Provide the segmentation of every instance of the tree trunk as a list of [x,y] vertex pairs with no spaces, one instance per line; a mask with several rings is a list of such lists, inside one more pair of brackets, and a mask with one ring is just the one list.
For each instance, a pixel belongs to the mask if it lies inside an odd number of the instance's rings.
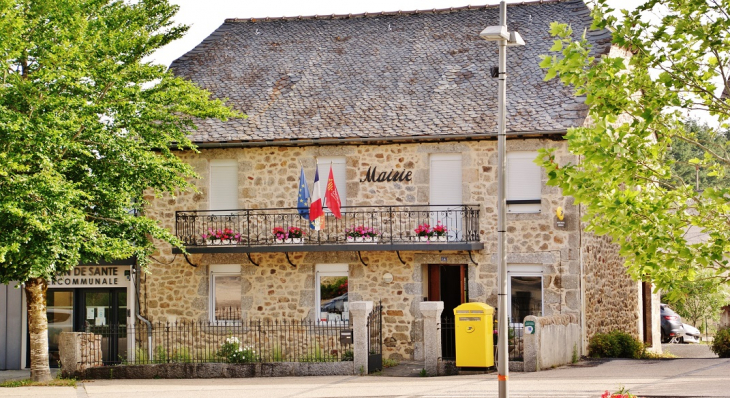
[[48,331],[48,324],[46,306],[46,300],[47,284],[45,280],[41,278],[31,278],[25,282],[25,291],[27,300],[28,314],[28,325],[30,341],[31,375],[31,381],[47,381],[52,379],[49,366]]

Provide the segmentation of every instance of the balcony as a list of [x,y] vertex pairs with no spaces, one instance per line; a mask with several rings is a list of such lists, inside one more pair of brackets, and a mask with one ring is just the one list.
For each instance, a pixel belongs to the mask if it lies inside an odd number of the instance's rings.
[[[310,222],[300,216],[296,208],[245,209],[218,211],[176,211],[176,236],[183,241],[189,253],[235,253],[280,252],[349,251],[390,251],[483,250],[479,235],[479,205],[413,205],[408,206],[344,206],[341,210],[342,219],[337,219],[328,211],[321,231],[310,229]],[[432,227],[439,225],[446,229],[445,236],[439,240],[432,238],[428,240],[418,236],[415,230],[424,223]],[[373,242],[364,242],[348,239],[347,232],[358,227],[374,230],[378,238]],[[300,228],[304,234],[301,240],[276,240],[273,232],[278,226],[287,232],[290,227]],[[210,234],[226,230],[234,237],[224,240],[208,238]]]

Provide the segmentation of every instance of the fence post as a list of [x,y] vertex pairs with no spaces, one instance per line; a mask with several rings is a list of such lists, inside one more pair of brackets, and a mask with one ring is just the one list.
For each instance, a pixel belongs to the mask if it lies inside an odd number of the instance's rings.
[[441,314],[444,308],[444,303],[441,301],[426,301],[419,304],[420,311],[423,317],[424,352],[425,364],[424,368],[428,376],[438,376],[438,361],[441,356]]
[[369,339],[367,327],[367,319],[373,308],[373,301],[355,301],[350,303],[350,316],[353,322],[353,351],[354,361],[353,365],[355,374],[367,374],[368,368],[368,345]]

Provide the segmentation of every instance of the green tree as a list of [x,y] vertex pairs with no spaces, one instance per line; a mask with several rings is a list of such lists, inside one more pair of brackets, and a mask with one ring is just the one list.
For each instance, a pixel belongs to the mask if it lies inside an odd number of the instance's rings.
[[[570,152],[579,156],[580,164],[558,164],[551,151],[543,151],[536,162],[547,169],[549,184],[561,187],[564,194],[573,196],[585,209],[584,220],[589,231],[609,236],[618,244],[629,274],[635,279],[653,282],[660,288],[676,292],[696,277],[701,269],[713,283],[728,283],[730,275],[726,254],[730,248],[730,191],[727,186],[710,182],[704,191],[696,192],[694,179],[686,180],[674,172],[670,149],[682,142],[694,147],[703,155],[688,161],[709,171],[708,176],[719,181],[725,177],[730,161],[726,142],[716,146],[707,146],[698,141],[696,133],[685,128],[684,116],[689,110],[704,109],[716,116],[725,128],[730,117],[730,103],[723,96],[730,60],[730,0],[651,0],[631,12],[624,11],[621,19],[611,16],[604,0],[598,0],[593,12],[595,28],[607,28],[613,31],[613,44],[626,51],[626,58],[618,53],[595,58],[584,35],[574,40],[569,26],[557,23],[551,25],[551,34],[556,37],[551,54],[543,57],[541,66],[547,69],[546,80],[558,77],[564,84],[573,86],[576,95],[584,96],[589,108],[590,125],[569,130],[566,136]],[[688,232],[704,232],[705,239],[688,240]]]
[[721,307],[727,303],[727,289],[725,286],[712,283],[712,279],[702,277],[704,273],[700,273],[696,280],[686,282],[676,290],[679,290],[673,294],[667,294],[667,301],[672,307],[683,319],[687,323],[697,326],[705,319],[710,319],[715,320],[719,319]]
[[[678,179],[677,183],[690,185],[694,184],[696,191],[719,186],[724,187],[730,186],[730,173],[720,177],[714,175],[710,176],[711,171],[696,160],[702,159],[705,152],[702,147],[682,140],[673,140],[670,151],[671,167],[671,173]],[[729,131],[717,132],[706,124],[694,119],[690,119],[685,124],[685,128],[688,133],[694,135],[697,142],[703,146],[709,148],[716,153],[723,153],[727,144]]]
[[192,188],[189,181],[195,173],[169,149],[174,142],[181,148],[194,148],[186,135],[197,119],[238,116],[219,100],[211,100],[209,93],[174,75],[163,66],[141,61],[155,50],[183,35],[187,27],[173,25],[172,18],[177,9],[165,0],[141,0],[133,2],[102,0],[0,0],[0,232],[0,282],[23,281],[28,303],[32,379],[38,380],[50,379],[47,349],[46,282],[57,273],[67,271],[80,263],[136,256],[144,265],[153,249],[152,239],[159,239],[179,246],[180,242],[167,230],[142,214],[148,197]]

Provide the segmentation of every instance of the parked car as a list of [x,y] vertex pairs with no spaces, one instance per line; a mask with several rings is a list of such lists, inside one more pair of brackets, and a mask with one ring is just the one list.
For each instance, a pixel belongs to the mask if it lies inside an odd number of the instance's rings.
[[680,343],[700,343],[701,338],[700,331],[696,328],[688,324],[683,323],[683,329],[684,333],[682,337],[680,337]]
[[320,311],[323,314],[328,314],[327,319],[331,321],[334,320],[339,321],[348,319],[349,312],[347,302],[348,304],[348,292],[342,295],[334,298],[330,301],[321,306]]
[[661,343],[675,343],[679,342],[684,333],[682,325],[683,324],[680,316],[665,304],[660,304],[661,330]]

